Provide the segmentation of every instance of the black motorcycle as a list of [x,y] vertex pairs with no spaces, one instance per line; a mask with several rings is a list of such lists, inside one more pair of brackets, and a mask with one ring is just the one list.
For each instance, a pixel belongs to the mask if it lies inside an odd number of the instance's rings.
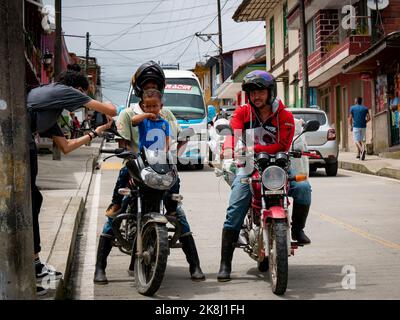
[[[170,248],[182,248],[178,240],[182,233],[182,226],[177,217],[166,212],[165,204],[171,206],[171,202],[176,204],[182,201],[183,197],[178,194],[171,194],[167,191],[177,182],[178,176],[176,162],[170,153],[162,151],[143,148],[139,155],[120,148],[111,150],[102,149],[102,153],[114,153],[103,161],[115,156],[124,160],[130,175],[130,181],[128,187],[119,189],[119,193],[124,196],[123,204],[111,224],[116,239],[114,245],[120,249],[123,253],[131,255],[130,271],[134,273],[136,286],[139,293],[148,296],[153,295],[159,288],[162,282],[166,267]],[[179,135],[185,139],[193,135],[192,130],[186,130]]]

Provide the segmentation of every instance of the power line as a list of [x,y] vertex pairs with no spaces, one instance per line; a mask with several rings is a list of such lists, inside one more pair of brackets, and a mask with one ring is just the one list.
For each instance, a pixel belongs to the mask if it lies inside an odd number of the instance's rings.
[[[74,8],[93,7],[101,7],[108,6],[106,7],[113,6],[134,5],[141,4],[147,4],[150,2],[148,1],[136,1],[138,2],[133,2],[115,3],[111,3],[95,4],[81,5],[67,6],[63,6],[64,9]],[[174,1],[172,0],[161,0],[159,1],[165,2]]]
[[[137,63],[138,61],[135,60],[129,57],[123,55],[117,52],[111,51],[109,52],[112,53],[130,61]],[[104,48],[107,49],[107,48],[100,44],[92,40],[92,42],[99,46]]]
[[[135,15],[129,15],[115,16],[97,17],[89,18],[91,19],[77,17],[73,17],[64,15],[65,18],[68,18],[76,20],[87,21],[100,21],[116,19],[127,18],[131,18],[147,16],[147,14],[137,14]],[[186,11],[187,10],[204,7],[208,7],[211,3],[190,7],[187,7],[179,9],[176,9],[174,12]],[[164,11],[152,12],[152,15],[163,14],[173,12],[172,10],[168,10]]]
[[191,37],[193,37],[193,35],[191,35],[186,37],[167,43],[150,47],[143,48],[125,49],[98,49],[94,48],[91,50],[100,51],[121,52],[127,52],[142,51],[167,46],[171,44],[177,43],[187,39]]
[[124,36],[127,32],[135,27],[139,24],[143,22],[150,14],[160,6],[162,2],[158,2],[154,7],[153,9],[149,11],[147,15],[137,23],[133,25],[132,25],[124,31],[123,32],[121,35],[112,40],[111,40],[104,45],[105,46],[106,46],[110,44]]
[[[178,62],[180,58],[184,55],[189,48],[193,40],[196,35],[191,39],[191,40],[188,45],[184,50],[180,56],[176,59],[176,62]],[[206,29],[217,19],[218,15],[216,15],[206,27],[205,27],[200,31],[202,32]],[[228,0],[226,0],[221,10],[222,11],[225,7],[228,2]],[[235,6],[233,6],[225,12],[225,14],[232,8]]]
[[[172,23],[176,22],[189,21],[199,21],[203,20],[208,17],[214,16],[214,14],[210,14],[208,15],[204,15],[199,17],[191,18],[186,18],[178,20],[159,21],[157,22],[140,22],[134,25],[154,25]],[[69,22],[73,22],[75,20],[80,21],[84,21],[89,23],[110,24],[123,25],[127,25],[131,23],[127,22],[116,22],[100,21],[96,21],[88,19],[73,18],[68,18],[64,17],[67,21],[69,19]],[[228,10],[230,11],[233,7]],[[144,19],[140,20],[143,21]]]
[[192,42],[196,36],[194,35],[193,34],[192,38],[188,44],[188,45],[184,50],[180,56],[175,60],[175,62],[179,62],[179,60],[186,52],[189,48]]

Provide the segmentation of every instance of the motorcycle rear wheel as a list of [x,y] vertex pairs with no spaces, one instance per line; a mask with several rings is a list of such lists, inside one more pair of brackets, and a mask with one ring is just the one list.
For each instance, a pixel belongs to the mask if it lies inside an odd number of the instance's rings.
[[269,267],[272,291],[275,294],[279,295],[283,295],[287,289],[288,275],[288,260],[287,237],[287,226],[286,221],[282,220],[272,220],[269,226],[269,237],[268,241],[269,261]]
[[162,282],[166,268],[169,249],[168,236],[168,230],[165,224],[149,223],[144,229],[142,233],[143,257],[136,257],[135,262],[135,280],[137,289],[140,294],[147,296],[152,296],[159,288]]

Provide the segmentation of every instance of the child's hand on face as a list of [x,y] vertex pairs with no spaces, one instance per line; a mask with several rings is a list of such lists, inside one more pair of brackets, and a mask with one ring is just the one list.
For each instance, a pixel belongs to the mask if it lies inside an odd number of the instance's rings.
[[153,121],[157,120],[158,116],[153,113],[147,113],[147,117],[148,119]]

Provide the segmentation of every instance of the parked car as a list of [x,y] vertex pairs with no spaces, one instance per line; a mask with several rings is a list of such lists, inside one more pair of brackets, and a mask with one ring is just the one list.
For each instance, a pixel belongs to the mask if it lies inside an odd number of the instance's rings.
[[317,106],[313,106],[312,108],[288,108],[296,119],[301,119],[305,122],[312,120],[318,120],[320,123],[320,127],[318,131],[314,132],[309,132],[305,134],[305,137],[309,152],[313,153],[314,157],[309,159],[310,172],[314,172],[319,168],[325,168],[327,176],[336,176],[338,169],[338,157],[339,151],[335,129],[330,125],[326,113]]

